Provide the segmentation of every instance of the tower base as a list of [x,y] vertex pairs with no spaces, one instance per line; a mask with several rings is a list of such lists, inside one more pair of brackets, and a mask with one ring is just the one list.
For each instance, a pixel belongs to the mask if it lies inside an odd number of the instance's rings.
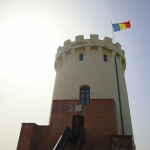
[[67,125],[71,130],[70,137],[75,139],[79,139],[81,128],[84,127],[85,131],[85,142],[82,146],[82,150],[122,150],[120,149],[128,150],[132,150],[132,139],[131,141],[132,136],[128,135],[118,135],[117,127],[116,112],[116,108],[115,103],[113,99],[91,99],[89,105],[78,105],[78,100],[53,100],[52,112],[51,117],[51,121],[49,126],[39,126],[33,123],[23,123],[22,126],[19,140],[17,150],[53,150],[58,140],[63,133]]

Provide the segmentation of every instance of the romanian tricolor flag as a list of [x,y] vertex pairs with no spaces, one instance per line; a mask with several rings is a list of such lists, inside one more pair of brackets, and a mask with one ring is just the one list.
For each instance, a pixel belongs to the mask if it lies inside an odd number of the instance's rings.
[[120,23],[112,24],[114,31],[114,32],[122,30],[126,30],[124,29],[132,27],[131,26],[130,21],[122,23]]

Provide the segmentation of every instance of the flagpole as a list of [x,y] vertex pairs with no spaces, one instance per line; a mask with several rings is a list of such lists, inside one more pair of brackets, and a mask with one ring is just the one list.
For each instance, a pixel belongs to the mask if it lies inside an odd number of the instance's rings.
[[[117,79],[118,93],[119,100],[120,112],[121,121],[122,131],[122,135],[124,135],[124,130],[123,121],[122,110],[121,103],[120,92],[119,81],[118,74],[118,70],[117,66],[116,55],[114,59],[116,60],[115,61],[116,73]],[[113,41],[112,41],[114,45],[114,38],[113,25],[112,28]],[[112,20],[111,23],[112,25]]]
[[[113,45],[114,43],[114,36],[113,27],[112,25],[112,30],[113,40]],[[111,23],[112,24],[112,20]]]

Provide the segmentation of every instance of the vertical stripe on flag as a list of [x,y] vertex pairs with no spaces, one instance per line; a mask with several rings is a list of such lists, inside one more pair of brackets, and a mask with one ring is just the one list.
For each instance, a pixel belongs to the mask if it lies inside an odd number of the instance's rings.
[[114,32],[119,31],[120,31],[120,28],[118,24],[112,24],[113,28],[114,28]]
[[126,29],[126,25],[123,23],[119,23],[120,30],[125,30]]

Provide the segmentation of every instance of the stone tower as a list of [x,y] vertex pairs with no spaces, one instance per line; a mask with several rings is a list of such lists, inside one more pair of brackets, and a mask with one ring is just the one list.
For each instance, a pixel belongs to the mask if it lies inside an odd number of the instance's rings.
[[111,38],[105,37],[104,40],[99,40],[97,35],[90,35],[90,39],[84,39],[83,35],[77,36],[73,43],[69,40],[65,41],[63,47],[59,47],[57,51],[55,63],[56,76],[53,94],[52,105],[49,122],[49,126],[39,126],[35,124],[23,124],[17,150],[27,150],[25,149],[21,149],[21,141],[23,141],[25,132],[27,133],[29,129],[34,131],[34,133],[28,135],[32,137],[30,143],[33,141],[35,150],[39,148],[60,149],[67,149],[76,148],[76,150],[81,148],[87,150],[109,150],[122,149],[127,150],[135,148],[134,144],[131,120],[126,86],[124,74],[126,66],[125,54],[119,43],[113,44]]

